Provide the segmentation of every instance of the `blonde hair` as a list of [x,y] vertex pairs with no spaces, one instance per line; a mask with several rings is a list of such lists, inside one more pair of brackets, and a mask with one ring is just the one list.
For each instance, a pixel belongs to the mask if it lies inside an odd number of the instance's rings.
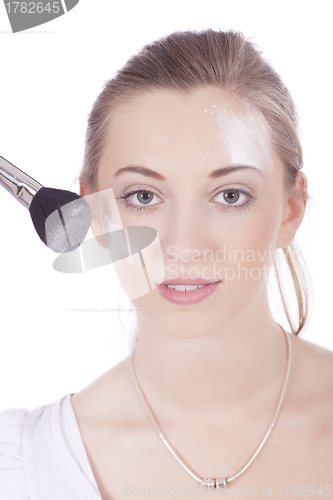
[[[182,93],[187,93],[206,86],[212,86],[233,94],[237,98],[255,107],[264,117],[270,130],[272,147],[274,151],[284,164],[284,186],[290,196],[298,196],[293,191],[296,175],[303,165],[302,149],[298,135],[298,116],[291,95],[279,76],[269,63],[263,58],[260,49],[245,38],[242,33],[233,31],[216,31],[209,29],[199,32],[193,31],[175,32],[143,47],[139,53],[131,57],[112,79],[107,82],[94,104],[89,115],[86,136],[84,164],[79,177],[80,181],[86,182],[92,192],[97,191],[97,174],[99,165],[109,138],[113,113],[136,97],[155,89],[167,89]],[[297,249],[297,245],[294,241],[284,249],[276,249],[274,256],[274,267],[284,309],[292,332],[296,335],[304,328],[309,312],[309,290],[306,277],[306,265]],[[298,324],[294,325],[282,285],[281,261],[278,257],[278,251],[282,251],[282,255],[291,273],[298,306]],[[306,189],[298,195],[303,199],[309,199]]]

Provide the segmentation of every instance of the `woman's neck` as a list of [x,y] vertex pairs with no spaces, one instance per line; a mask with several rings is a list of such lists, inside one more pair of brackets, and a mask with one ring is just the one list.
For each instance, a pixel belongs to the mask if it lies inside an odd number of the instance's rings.
[[134,355],[134,366],[137,379],[149,402],[159,413],[166,412],[179,415],[200,410],[210,414],[216,409],[221,409],[221,403],[225,412],[234,412],[237,407],[244,409],[258,403],[278,399],[279,389],[282,385],[285,373],[287,357],[287,344],[283,331],[273,318],[267,301],[257,301],[257,308],[254,304],[231,322],[222,326],[219,330],[209,335],[193,339],[178,339],[159,331],[138,315],[138,341]]

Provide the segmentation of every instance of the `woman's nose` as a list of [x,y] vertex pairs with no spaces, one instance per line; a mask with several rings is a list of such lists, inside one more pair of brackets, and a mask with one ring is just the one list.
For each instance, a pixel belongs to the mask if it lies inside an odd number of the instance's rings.
[[191,257],[196,261],[202,260],[204,250],[209,248],[212,235],[208,234],[209,224],[204,215],[190,208],[181,210],[176,214],[170,214],[170,218],[166,224],[160,237],[163,252],[167,260],[176,260],[183,263],[189,262]]

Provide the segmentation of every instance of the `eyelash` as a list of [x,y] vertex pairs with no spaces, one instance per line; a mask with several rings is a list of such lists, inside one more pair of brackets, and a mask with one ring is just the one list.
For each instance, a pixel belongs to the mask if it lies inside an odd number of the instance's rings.
[[[249,209],[252,204],[256,202],[256,197],[248,192],[240,189],[230,187],[226,189],[220,191],[213,196],[215,197],[218,195],[227,191],[235,191],[245,195],[250,199],[241,205],[235,205],[221,204],[224,210],[228,211],[229,210],[241,210],[246,208]],[[125,193],[121,196],[117,198],[127,208],[141,211],[142,209],[147,210],[151,210],[149,209],[145,208],[151,205],[144,205],[138,206],[128,203],[127,199],[132,195],[137,193],[144,192],[152,194],[158,197],[153,191],[145,189],[136,189]]]

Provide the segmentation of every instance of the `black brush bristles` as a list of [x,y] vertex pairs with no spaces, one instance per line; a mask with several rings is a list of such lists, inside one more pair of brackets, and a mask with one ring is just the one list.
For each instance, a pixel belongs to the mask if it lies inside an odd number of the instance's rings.
[[31,203],[29,209],[32,221],[37,232],[40,238],[49,248],[58,253],[72,252],[81,245],[90,227],[92,214],[90,206],[85,199],[77,194],[70,191],[43,187],[37,191]]

